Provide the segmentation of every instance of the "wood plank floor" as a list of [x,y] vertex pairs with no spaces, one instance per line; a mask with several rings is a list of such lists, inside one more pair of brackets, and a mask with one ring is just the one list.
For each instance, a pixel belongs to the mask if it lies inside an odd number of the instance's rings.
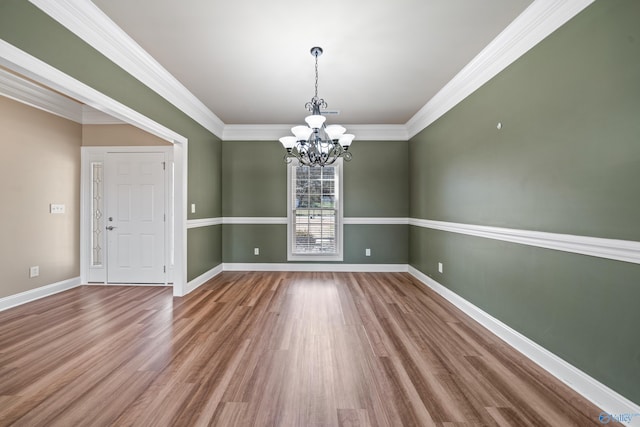
[[169,288],[84,286],[0,313],[0,426],[77,426],[124,425],[147,426],[445,426],[472,425],[503,426],[597,426],[601,411],[483,329],[443,299],[405,273],[249,273],[225,272],[183,298],[173,298]]

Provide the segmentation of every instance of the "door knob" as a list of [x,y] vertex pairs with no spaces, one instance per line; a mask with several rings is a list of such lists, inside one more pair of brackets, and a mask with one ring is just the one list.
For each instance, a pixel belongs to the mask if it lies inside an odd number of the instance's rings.
[[107,226],[106,229],[110,231],[118,227],[111,226]]

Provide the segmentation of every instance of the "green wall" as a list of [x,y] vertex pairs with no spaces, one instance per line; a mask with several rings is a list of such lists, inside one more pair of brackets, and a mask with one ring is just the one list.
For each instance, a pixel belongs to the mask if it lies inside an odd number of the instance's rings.
[[222,261],[222,226],[211,226],[187,229],[187,248],[189,260],[189,267],[190,280],[209,271],[213,268],[211,265],[211,260],[218,260],[214,267],[218,266]]
[[[0,4],[0,38],[86,84],[188,138],[188,203],[197,203],[197,215],[190,214],[189,218],[219,217],[221,212],[221,178],[220,174],[221,146],[220,140],[185,114],[60,25],[26,0],[3,0]],[[213,268],[221,263],[220,239],[216,242],[197,245],[192,241],[188,243],[189,250],[198,252],[195,258],[188,254],[188,280],[195,278],[204,267]],[[211,230],[195,229],[189,232],[188,237],[202,243],[205,239],[195,237],[201,232],[212,236]]]
[[283,158],[285,152],[280,142],[264,141],[234,141],[223,142],[222,165],[222,180],[223,184],[222,193],[222,212],[224,217],[287,217],[286,207],[287,168]]
[[[415,218],[639,241],[640,198],[638,191],[640,175],[640,2],[633,0],[595,1],[592,5],[411,140],[410,144],[410,216]],[[411,226],[410,231],[410,264],[559,356],[635,402],[640,402],[640,343],[637,330],[640,323],[640,265],[513,244]],[[437,273],[437,262],[444,262],[444,273]]]
[[[353,225],[344,225],[344,257],[342,262],[348,264],[408,264],[408,230],[406,225]],[[223,229],[223,263],[287,263],[287,226],[283,224],[270,225],[260,224],[224,224]],[[365,256],[365,248],[371,249],[371,256]],[[260,255],[253,255],[256,247],[260,249]]]
[[[345,217],[408,217],[640,241],[640,199],[637,188],[640,177],[640,52],[640,2],[633,0],[599,0],[407,143],[354,141],[354,160],[344,166]],[[635,402],[640,402],[640,348],[636,329],[640,322],[640,269],[638,265],[414,227],[390,225],[346,225],[345,230],[345,263],[409,263],[471,302]],[[284,152],[278,142],[221,142],[215,136],[25,0],[0,1],[0,37],[12,44],[188,138],[189,142],[188,202],[197,204],[191,218],[286,216],[286,165],[280,161]],[[188,230],[188,277],[189,281],[223,262],[286,262],[286,225],[223,225]],[[363,248],[372,247],[372,257],[365,258]],[[444,273],[437,273],[437,262],[444,262]],[[253,247],[261,247],[261,255],[253,256]]]
[[[278,141],[229,141],[222,144],[223,217],[287,217],[287,164],[282,160],[285,152]],[[408,197],[408,142],[355,141],[352,146],[353,158],[352,162],[344,162],[343,171],[344,217],[407,217],[409,204]],[[404,264],[408,263],[408,234],[406,225],[344,225],[344,263]],[[282,263],[287,262],[286,225],[224,224],[223,229],[223,260],[227,263]],[[371,248],[371,257],[364,257],[365,248]],[[255,247],[260,247],[260,256],[252,255]]]

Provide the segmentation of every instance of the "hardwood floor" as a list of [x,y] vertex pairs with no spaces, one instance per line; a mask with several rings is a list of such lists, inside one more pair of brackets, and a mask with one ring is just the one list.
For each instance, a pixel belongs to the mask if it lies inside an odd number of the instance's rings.
[[84,286],[0,313],[0,425],[41,426],[80,426],[103,425],[170,426],[213,425],[220,426],[441,426],[465,425],[512,426],[524,425],[577,426],[600,425],[597,418],[601,411],[465,316],[452,305],[405,273],[237,273],[225,272],[183,298],[173,298],[169,288]]

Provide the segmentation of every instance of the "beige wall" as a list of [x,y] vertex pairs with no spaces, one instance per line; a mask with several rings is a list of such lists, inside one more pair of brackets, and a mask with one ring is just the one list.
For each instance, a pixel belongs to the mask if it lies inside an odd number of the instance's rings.
[[173,144],[128,124],[122,124],[120,125],[84,125],[82,132],[82,146],[156,146],[160,145],[169,146]]
[[[0,298],[79,276],[80,170],[80,149],[82,138],[82,125],[73,122],[0,96],[0,144],[2,151],[0,158],[0,194],[2,198],[0,208]],[[49,203],[65,204],[65,214],[49,214]],[[29,266],[40,266],[40,277],[29,279]]]

